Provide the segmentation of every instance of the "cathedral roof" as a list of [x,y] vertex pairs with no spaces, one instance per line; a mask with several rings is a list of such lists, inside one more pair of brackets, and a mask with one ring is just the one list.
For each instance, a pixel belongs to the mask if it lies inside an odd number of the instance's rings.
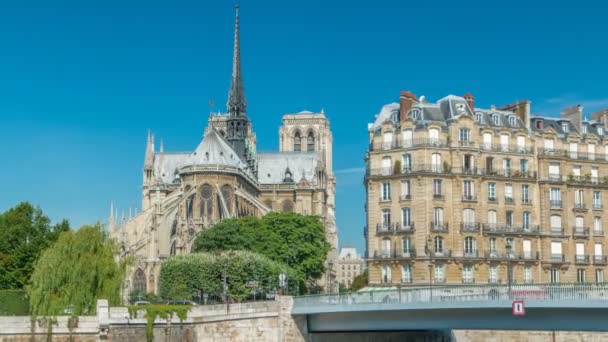
[[216,129],[210,129],[207,134],[197,148],[183,162],[182,166],[209,165],[222,165],[235,167],[246,170],[247,166],[240,158],[224,138],[218,133]]
[[319,163],[319,154],[315,152],[274,152],[270,153],[257,153],[258,169],[258,182],[261,184],[281,184],[285,182],[285,174],[287,169],[292,175],[292,179],[297,183],[304,180],[312,183],[316,183],[316,176],[315,172]]
[[154,172],[157,178],[157,179],[161,179],[162,183],[169,184],[173,183],[176,177],[176,171],[183,166],[184,162],[188,157],[189,153],[185,153],[155,153],[154,158]]

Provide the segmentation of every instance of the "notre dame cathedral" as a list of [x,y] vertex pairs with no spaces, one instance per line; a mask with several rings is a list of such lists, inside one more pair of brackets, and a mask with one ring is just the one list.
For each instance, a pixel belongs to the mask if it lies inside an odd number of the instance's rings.
[[[153,135],[148,134],[143,171],[142,211],[132,218],[119,220],[112,209],[109,227],[110,235],[120,241],[121,257],[133,256],[135,261],[129,268],[124,291],[125,295],[135,290],[157,293],[160,265],[169,256],[190,253],[196,235],[201,231],[226,218],[252,215],[261,216],[272,211],[287,211],[320,216],[324,222],[327,239],[332,246],[327,263],[330,267],[336,257],[337,233],[335,218],[335,179],[332,169],[332,135],[329,122],[324,113],[303,112],[284,115],[279,133],[279,151],[271,153],[256,153],[256,136],[247,115],[245,93],[241,74],[239,32],[239,18],[237,5],[235,25],[232,78],[227,104],[227,112],[210,115],[203,139],[193,152],[183,153],[165,152],[162,145],[157,152]],[[326,288],[334,284],[335,270],[330,270],[318,284]]]

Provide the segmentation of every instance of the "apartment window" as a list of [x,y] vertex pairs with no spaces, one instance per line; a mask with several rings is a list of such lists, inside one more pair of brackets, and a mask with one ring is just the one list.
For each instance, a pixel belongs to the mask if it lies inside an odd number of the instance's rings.
[[595,160],[595,145],[593,144],[589,144],[588,147],[588,154],[589,160]]
[[492,134],[490,133],[483,133],[483,147],[487,150],[491,150],[492,146]]
[[553,151],[554,147],[554,143],[553,139],[544,139],[544,149],[547,151]]
[[390,209],[382,209],[382,225],[385,229],[386,228],[390,227],[391,220],[391,216]]
[[507,210],[505,216],[507,226],[512,226],[514,223],[514,212],[510,210]]
[[500,137],[500,142],[501,150],[504,151],[508,151],[509,149],[509,135],[505,134],[501,134]]
[[495,225],[497,221],[497,212],[494,210],[489,210],[488,213],[488,224],[491,225]]
[[498,275],[497,266],[495,265],[491,265],[489,268],[489,283],[497,283],[498,281]]
[[521,192],[522,198],[522,202],[524,203],[528,203],[530,202],[529,185],[527,184],[522,184],[521,188],[522,194]]
[[463,168],[465,172],[472,172],[474,169],[474,158],[473,156],[469,154],[465,154],[463,157]]
[[500,119],[499,115],[493,115],[493,121],[494,125],[499,126],[500,124]]
[[496,200],[496,183],[492,182],[489,182],[488,185],[488,200],[492,201]]
[[442,194],[442,180],[440,179],[434,179],[433,182],[433,195],[437,196],[441,196]]
[[439,143],[439,130],[435,128],[431,128],[430,130],[429,128],[429,135],[430,143],[433,145],[438,145]]
[[602,127],[597,127],[597,131],[598,135],[602,136],[603,134],[604,136],[604,128]]
[[562,242],[560,241],[552,241],[551,244],[551,259],[558,261],[562,261]]
[[583,269],[577,269],[577,282],[580,283],[584,283],[586,280],[585,274],[585,270]]
[[595,273],[596,275],[596,282],[600,283],[604,282],[604,270],[600,269],[596,269]]
[[575,246],[575,253],[576,251],[575,257],[577,261],[579,261],[584,260],[585,252],[585,248],[584,243],[580,242],[577,242]]
[[495,253],[497,250],[497,241],[495,237],[491,237],[489,240],[489,249],[490,253]]
[[435,266],[435,281],[438,282],[442,282],[445,280],[445,276],[444,265],[442,264],[438,264],[436,265]]
[[510,175],[511,167],[511,159],[507,158],[503,159],[503,162],[504,176],[508,177],[512,176]]
[[524,268],[524,271],[523,278],[524,283],[529,284],[533,282],[532,267],[528,265],[527,264]]
[[490,156],[486,157],[486,173],[491,174],[493,173],[493,160],[494,158]]
[[505,184],[505,190],[504,188],[505,197],[505,201],[508,202],[512,202],[513,200],[513,191],[512,184]]
[[558,188],[551,188],[550,191],[550,203],[552,207],[561,207],[561,190]]
[[391,283],[391,269],[390,265],[386,264],[384,264],[382,270],[382,277],[383,283]]
[[384,175],[391,175],[393,171],[392,158],[387,156],[382,158],[382,167],[381,174]]
[[469,142],[470,140],[470,130],[467,128],[460,128],[459,133],[459,140],[462,142]]
[[594,246],[594,254],[596,259],[601,259],[603,255],[603,246],[601,242],[596,242]]
[[555,232],[561,232],[562,229],[561,216],[557,215],[551,215],[550,218],[550,226],[552,231]]
[[586,124],[584,125],[582,125],[582,132],[583,134],[587,134],[588,132],[588,128]]
[[523,136],[517,136],[517,145],[520,152],[523,152],[525,149],[525,137]]
[[592,167],[591,170],[591,182],[597,184],[599,181],[598,173],[599,171],[598,167]]
[[406,154],[402,155],[403,170],[406,172],[410,172],[412,169],[412,158],[410,154]]
[[382,201],[390,201],[391,199],[391,183],[387,182],[383,183],[382,184],[382,188],[381,197]]
[[434,207],[433,214],[434,214],[433,219],[434,225],[438,226],[442,226],[443,224],[443,208],[437,207],[435,209]]
[[602,226],[601,217],[596,217],[598,216],[594,217],[593,230],[595,234],[601,234],[603,230]]
[[601,192],[599,191],[594,191],[593,194],[593,204],[594,208],[598,209],[602,207],[601,194]]
[[568,133],[569,131],[569,124],[567,123],[562,123],[562,129],[564,133]]
[[475,219],[475,210],[470,208],[466,208],[464,209],[463,210],[463,222],[466,224],[472,224],[476,222]]
[[550,283],[558,283],[559,281],[559,270],[555,268],[551,268],[553,269],[550,269]]
[[577,155],[578,149],[578,144],[573,142],[572,141],[569,145],[570,155],[571,158],[578,158],[578,153]]
[[529,230],[530,228],[531,213],[528,211],[524,211],[523,214],[522,218],[523,222],[523,226],[524,230]]
[[385,132],[383,135],[383,149],[387,150],[391,148],[392,146],[393,135],[392,132]]
[[512,126],[516,126],[516,118],[514,116],[510,116],[509,119],[509,124]]
[[410,185],[410,181],[408,180],[406,180],[401,182],[401,195],[403,199],[406,199],[411,197]]
[[511,246],[511,250],[509,251],[508,251],[507,255],[509,258],[513,258],[514,256],[514,251],[515,247],[513,238],[506,238],[506,244],[507,246]]
[[436,236],[435,239],[435,253],[440,254],[442,254],[444,250],[443,237],[439,236]]
[[532,257],[531,240],[527,239],[524,239],[522,242],[523,255],[525,259],[531,259]]
[[526,176],[528,174],[529,170],[529,164],[527,159],[521,159],[520,162],[520,169],[522,176]]
[[476,240],[472,237],[468,236],[470,237],[465,237],[464,242],[464,248],[465,256],[470,256],[476,254],[477,250],[476,245]]
[[411,265],[409,264],[404,264],[406,265],[402,265],[402,282],[405,283],[410,283],[412,280],[412,274]]
[[575,207],[581,208],[584,207],[584,190],[575,190],[574,194],[575,198],[574,197]]
[[411,227],[411,209],[409,208],[403,208],[401,209],[402,215],[402,225],[404,228]]
[[402,239],[402,243],[403,251],[404,255],[408,255],[412,252],[413,248],[412,247],[411,238],[409,237],[405,237]]
[[549,176],[550,180],[555,181],[559,181],[560,179],[560,170],[559,163],[550,163],[549,168]]
[[390,239],[388,238],[386,238],[382,240],[382,249],[381,249],[383,258],[384,257],[390,257],[391,255],[391,248],[392,244]]
[[473,199],[474,194],[473,181],[469,180],[464,180],[463,183],[463,195],[465,198],[466,199]]
[[463,282],[466,283],[472,283],[474,280],[473,272],[473,268],[472,265],[464,265],[463,268]]
[[442,168],[441,159],[441,155],[437,153],[433,153],[431,156],[431,163],[432,171],[435,172],[441,172]]
[[476,112],[475,115],[476,119],[475,120],[480,123],[483,123],[483,113],[479,112]]
[[410,116],[411,116],[413,120],[417,120],[420,119],[421,115],[421,111],[417,108],[415,108],[411,110],[411,112]]
[[413,131],[411,130],[407,130],[403,131],[403,143],[404,147],[411,147],[413,144]]

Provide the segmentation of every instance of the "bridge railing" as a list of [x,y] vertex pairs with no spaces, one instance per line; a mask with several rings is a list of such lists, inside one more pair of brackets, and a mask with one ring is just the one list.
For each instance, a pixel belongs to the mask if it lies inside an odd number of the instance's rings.
[[294,307],[302,311],[314,311],[315,306],[319,308],[337,305],[343,306],[356,305],[409,304],[438,303],[483,302],[510,301],[519,299],[545,302],[576,301],[608,301],[608,283],[562,283],[558,284],[525,284],[457,285],[430,286],[413,288],[409,287],[404,288],[323,295],[314,295],[294,297]]

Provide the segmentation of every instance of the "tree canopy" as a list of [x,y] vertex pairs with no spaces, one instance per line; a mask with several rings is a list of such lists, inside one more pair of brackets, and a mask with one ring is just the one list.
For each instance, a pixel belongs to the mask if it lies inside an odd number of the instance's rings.
[[246,250],[258,253],[278,262],[285,263],[292,268],[304,279],[309,280],[319,278],[325,270],[324,265],[330,246],[326,239],[323,224],[318,216],[311,216],[288,212],[272,212],[260,218],[250,217],[227,219],[200,233],[195,240],[193,251],[198,252],[205,252],[235,250]]
[[97,298],[109,299],[110,304],[119,304],[121,285],[124,277],[125,263],[119,264],[115,262],[115,256],[118,251],[117,245],[114,240],[106,239],[102,226],[98,224],[94,226],[83,226],[77,231],[66,231],[61,234],[58,240],[43,253],[36,263],[28,291],[33,315],[54,315],[63,314],[66,308],[71,308],[74,315],[89,315],[95,313]]
[[44,249],[57,240],[60,233],[70,229],[68,222],[64,220],[53,226],[48,217],[44,215],[40,208],[36,208],[27,202],[23,202],[1,214],[0,215],[0,289],[22,289],[30,279],[36,261]]
[[357,291],[367,286],[368,284],[368,272],[367,268],[364,272],[354,278],[351,286],[351,290],[353,291]]
[[174,256],[162,264],[160,276],[160,296],[167,299],[190,299],[195,293],[204,293],[214,295],[221,295],[224,291],[224,275],[226,279],[228,297],[239,301],[248,297],[252,294],[252,289],[245,285],[250,281],[257,281],[258,290],[264,293],[270,293],[279,288],[279,275],[284,272],[294,285],[290,294],[298,290],[297,286],[301,281],[295,271],[284,264],[272,260],[259,254],[247,251],[228,251],[219,253],[196,253],[185,255]]

